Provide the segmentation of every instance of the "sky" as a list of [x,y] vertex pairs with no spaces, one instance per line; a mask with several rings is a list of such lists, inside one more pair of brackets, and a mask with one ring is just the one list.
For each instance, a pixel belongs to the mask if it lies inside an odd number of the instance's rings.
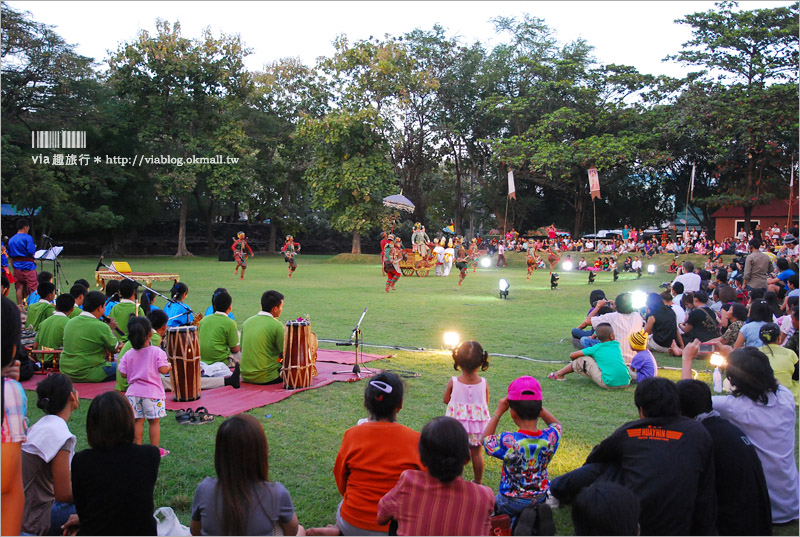
[[[713,1],[469,1],[178,1],[11,1],[7,4],[17,10],[32,12],[33,19],[55,26],[56,31],[81,54],[102,62],[120,43],[133,41],[140,30],[155,31],[155,20],[180,21],[183,37],[199,37],[203,28],[210,27],[214,34],[240,34],[244,42],[254,52],[244,60],[250,71],[260,70],[267,64],[285,57],[298,57],[305,65],[313,66],[317,57],[333,55],[332,40],[343,33],[351,41],[388,34],[396,36],[417,28],[429,30],[438,22],[449,36],[459,36],[466,45],[478,40],[488,49],[501,42],[502,36],[495,33],[491,19],[497,16],[521,17],[525,13],[541,18],[554,30],[556,39],[563,44],[582,37],[593,47],[598,62],[631,65],[643,73],[668,75],[678,77],[696,69],[672,61],[661,62],[667,55],[676,54],[691,37],[690,27],[673,21],[690,13],[714,9]],[[789,0],[739,1],[741,9],[757,9],[792,5]]]

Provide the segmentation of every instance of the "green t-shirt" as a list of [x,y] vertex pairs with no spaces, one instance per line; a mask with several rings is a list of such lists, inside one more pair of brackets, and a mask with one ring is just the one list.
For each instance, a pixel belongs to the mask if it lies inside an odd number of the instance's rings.
[[246,320],[242,327],[241,341],[242,345],[241,372],[242,381],[260,384],[269,382],[278,378],[281,366],[279,360],[283,353],[284,335],[284,326],[280,321],[262,312]]
[[105,359],[106,351],[112,352],[116,349],[117,341],[114,337],[109,326],[93,316],[81,315],[67,322],[64,331],[64,339],[63,350],[60,361],[60,371],[71,378],[75,382],[103,382],[107,376],[102,367],[109,365]]
[[34,330],[38,330],[40,323],[52,315],[55,309],[53,304],[41,300],[33,304],[28,307],[27,318],[27,325],[31,327]]
[[222,362],[226,363],[231,353],[231,348],[239,345],[239,337],[236,322],[228,317],[227,314],[219,314],[215,313],[204,317],[200,322],[198,328],[198,335],[201,360],[209,364],[217,362]]
[[[118,367],[116,371],[116,379],[115,390],[125,393],[129,386],[127,379],[121,375]],[[132,345],[130,341],[127,341],[122,348],[117,356],[117,364],[120,364],[124,355],[128,350],[132,349]],[[151,341],[151,346],[160,346],[161,341],[161,337],[154,329]]]
[[35,337],[35,341],[39,348],[45,347],[53,349],[58,349],[62,347],[63,343],[64,328],[70,319],[64,314],[54,314],[41,322],[37,333]]
[[125,344],[128,340],[128,331],[127,327],[130,319],[130,315],[135,313],[135,316],[143,316],[144,313],[141,307],[137,307],[135,303],[131,302],[119,302],[113,306],[108,316],[116,320],[118,327],[124,334],[117,333],[119,340]]
[[798,381],[792,379],[795,365],[798,363],[798,355],[794,350],[774,344],[770,344],[761,347],[760,350],[767,356],[777,381],[791,391],[794,396],[797,406],[800,393],[798,385]]
[[625,386],[629,384],[631,379],[629,370],[624,361],[621,350],[620,343],[615,340],[611,340],[594,345],[583,349],[582,351],[585,356],[589,356],[593,358],[602,372],[601,379],[608,387]]
[[75,318],[76,317],[81,314],[84,310],[80,307],[76,305],[73,309],[73,311],[68,315],[69,319]]

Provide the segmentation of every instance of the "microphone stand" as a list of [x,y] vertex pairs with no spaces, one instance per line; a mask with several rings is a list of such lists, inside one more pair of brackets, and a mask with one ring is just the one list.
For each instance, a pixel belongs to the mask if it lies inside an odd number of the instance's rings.
[[[332,372],[332,374],[355,374],[359,380],[362,378],[361,372],[362,368],[359,364],[363,350],[362,332],[360,327],[367,311],[367,308],[365,308],[356,326],[351,333],[350,340],[345,343],[336,343],[337,346],[349,346],[355,344],[355,361],[352,370],[341,370]],[[373,374],[376,372],[364,367],[363,368],[366,373]]]
[[[53,249],[54,247],[52,238],[46,235],[44,235],[47,242],[47,252],[52,255],[54,279],[57,294],[61,294],[61,280],[63,279],[64,283],[69,287],[69,282],[63,273],[63,269],[58,258],[58,254],[55,253]],[[43,260],[40,259],[41,264],[43,267]]]

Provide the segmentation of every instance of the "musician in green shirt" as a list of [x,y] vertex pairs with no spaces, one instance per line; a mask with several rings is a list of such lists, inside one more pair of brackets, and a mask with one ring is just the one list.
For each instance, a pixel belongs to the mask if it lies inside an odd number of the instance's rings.
[[106,353],[115,353],[121,347],[112,333],[112,329],[117,329],[117,323],[112,319],[107,324],[100,320],[104,312],[105,295],[98,291],[92,291],[87,294],[84,303],[84,311],[76,317],[69,320],[64,329],[64,339],[63,350],[60,361],[60,371],[71,378],[75,382],[102,382],[116,379],[116,362],[106,362]]
[[275,290],[265,291],[261,298],[262,311],[246,320],[242,327],[241,342],[242,346],[241,375],[244,382],[256,384],[276,384],[283,381],[279,376],[283,351],[284,335],[284,326],[278,319],[282,312],[284,301],[284,296]]

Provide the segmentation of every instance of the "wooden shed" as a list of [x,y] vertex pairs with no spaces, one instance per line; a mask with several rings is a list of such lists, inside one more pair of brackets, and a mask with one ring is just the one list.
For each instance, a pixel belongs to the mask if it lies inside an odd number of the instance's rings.
[[[763,230],[777,222],[781,229],[786,226],[789,215],[789,199],[775,200],[768,204],[755,206],[751,215],[751,229],[755,228],[755,224],[760,224]],[[721,241],[735,236],[744,226],[744,209],[740,207],[731,207],[717,210],[710,216],[715,219],[715,240]],[[792,217],[792,223],[789,227],[798,226],[798,199],[794,197],[791,211]]]

